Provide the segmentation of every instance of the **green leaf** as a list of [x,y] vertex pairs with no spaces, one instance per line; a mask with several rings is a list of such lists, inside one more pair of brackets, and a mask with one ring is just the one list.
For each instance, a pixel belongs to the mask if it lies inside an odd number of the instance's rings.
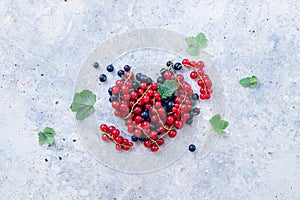
[[248,77],[244,78],[239,81],[240,85],[241,85],[246,88],[256,88],[258,84],[258,79],[257,77],[253,75],[252,77]]
[[82,120],[86,118],[91,115],[94,111],[95,110],[93,106],[95,104],[96,100],[96,95],[91,92],[92,91],[86,90],[84,90],[79,93],[77,93],[74,95],[73,102],[70,107],[70,108],[73,112],[77,112],[76,117],[77,120]]
[[193,108],[196,104],[196,101],[191,101],[191,105]]
[[176,91],[178,87],[178,83],[176,81],[170,80],[166,80],[163,84],[159,84],[158,87],[158,92],[161,96],[163,98],[171,97],[174,92]]
[[52,144],[54,143],[54,136],[56,133],[54,129],[47,127],[45,127],[43,132],[39,132],[38,134],[39,138],[39,144],[42,145],[45,143]]
[[196,38],[197,37],[191,36],[189,37],[188,37],[185,39],[188,45],[191,46],[198,46],[198,42]]
[[199,55],[200,52],[200,48],[197,46],[189,46],[186,50],[187,53],[193,56]]
[[202,49],[206,47],[207,47],[207,39],[205,35],[203,34],[205,33],[200,33],[196,36],[196,40],[197,42],[199,47]]
[[186,52],[193,56],[199,55],[200,51],[200,49],[207,47],[207,39],[203,32],[198,34],[199,35],[194,36],[190,36],[185,39],[188,45],[188,49],[187,47]]
[[211,125],[212,125],[215,132],[220,134],[224,134],[227,133],[223,130],[229,125],[229,122],[224,120],[221,120],[221,118],[220,114],[217,114],[213,116],[209,121]]

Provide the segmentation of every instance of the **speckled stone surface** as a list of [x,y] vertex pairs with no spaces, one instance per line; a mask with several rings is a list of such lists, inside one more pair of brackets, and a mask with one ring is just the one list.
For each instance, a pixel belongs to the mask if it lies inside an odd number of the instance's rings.
[[[27,0],[28,1],[2,0],[0,4],[0,104],[0,199],[208,199],[274,199],[295,200],[300,199],[300,67],[300,24],[300,1],[222,1],[137,1],[49,0],[45,1]],[[94,48],[109,38],[126,31],[146,27],[164,28],[174,30],[186,35],[193,35],[203,31],[209,39],[208,52],[213,55],[213,62],[222,77],[226,96],[226,118],[230,123],[227,135],[222,137],[212,152],[205,158],[200,160],[192,153],[187,153],[172,165],[157,172],[136,175],[119,172],[106,167],[94,159],[84,148],[78,137],[73,114],[68,108],[72,100],[74,83],[81,64]],[[54,127],[57,133],[55,145],[50,147],[38,145],[37,132],[46,126]],[[238,82],[241,78],[254,74],[260,79],[260,86],[254,90],[242,88]]]

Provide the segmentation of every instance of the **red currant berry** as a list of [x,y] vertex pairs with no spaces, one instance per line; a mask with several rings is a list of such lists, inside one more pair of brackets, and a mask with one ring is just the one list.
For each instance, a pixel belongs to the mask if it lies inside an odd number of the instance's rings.
[[198,80],[197,84],[198,82],[198,86],[203,87],[204,86],[204,82],[202,80]]
[[129,142],[128,145],[128,146],[132,147],[133,146],[133,142]]
[[147,88],[147,83],[143,82],[140,84],[140,88],[143,90],[146,90]]
[[129,92],[129,88],[125,85],[124,84],[121,88],[122,93],[124,94],[128,94]]
[[120,131],[117,129],[116,129],[112,131],[111,134],[113,137],[118,137],[120,135]]
[[175,120],[174,123],[175,128],[180,129],[181,129],[183,125],[182,121],[178,120]]
[[210,98],[210,94],[208,92],[205,96],[206,99],[209,99]]
[[128,107],[126,104],[121,104],[119,109],[124,112],[125,111],[129,108]]
[[176,137],[177,133],[177,131],[173,129],[174,130],[171,130],[168,134],[170,138],[172,138]]
[[151,145],[151,141],[148,139],[147,138],[144,142],[144,146],[146,147],[150,147]]
[[154,93],[154,95],[153,95],[156,101],[157,99],[157,102],[159,98],[161,98],[159,93]]
[[170,125],[174,123],[174,117],[172,115],[168,115],[170,116],[167,116],[166,121],[167,124],[171,124]]
[[141,129],[137,128],[134,130],[134,134],[136,137],[140,137],[142,134],[142,133]]
[[142,99],[143,99],[144,103],[148,103],[150,101],[150,97],[148,95],[144,95]]
[[115,138],[115,141],[120,144],[123,142],[123,137],[119,136]]
[[139,115],[137,115],[134,120],[136,124],[140,124],[142,121],[142,117]]
[[190,77],[193,79],[196,79],[198,76],[197,72],[193,71],[190,73]]
[[211,87],[212,85],[212,83],[210,79],[204,79],[205,84],[207,87]]
[[160,126],[158,129],[158,132],[163,133],[166,131],[164,127]]
[[116,82],[116,86],[120,88],[122,88],[120,87],[124,85],[124,82],[121,80],[117,80]]
[[157,112],[158,112],[159,115],[162,115],[166,113],[165,109],[162,107],[160,108],[159,108]]
[[155,107],[157,108],[161,108],[162,107],[162,103],[160,102],[155,102]]
[[146,129],[149,129],[150,127],[150,122],[149,121],[146,121],[142,122],[142,127]]
[[187,59],[183,59],[182,61],[182,65],[187,66],[191,65],[190,64],[190,61]]
[[164,139],[162,138],[160,138],[156,141],[159,146],[163,145],[164,143]]
[[130,95],[128,94],[123,94],[122,96],[122,100],[126,101],[130,99]]
[[107,132],[108,128],[109,127],[105,124],[101,124],[100,126],[100,130],[103,132]]
[[119,152],[122,148],[123,147],[119,144],[116,144],[116,148]]
[[177,77],[177,79],[180,81],[178,82],[182,82],[184,80],[184,76],[182,74],[178,74]]
[[149,136],[152,140],[156,140],[158,137],[158,133],[155,131],[151,131],[149,135]]
[[144,91],[143,89],[139,88],[138,90],[138,94],[141,95],[143,95]]
[[123,139],[123,144],[128,145],[129,142],[128,139],[124,138],[126,139]]
[[198,61],[197,64],[198,68],[203,69],[204,67],[204,62],[202,61]]
[[178,113],[174,113],[173,115],[174,119],[176,119],[180,118],[180,114]]
[[172,77],[172,72],[168,70],[164,72],[163,77],[168,80],[170,80]]
[[152,145],[151,147],[151,151],[154,152],[158,151],[159,149],[160,148],[156,145]]
[[118,94],[120,91],[118,87],[117,86],[113,86],[112,89],[112,94]]
[[145,106],[146,109],[148,110],[153,106],[149,103],[147,103]]
[[143,110],[142,107],[138,106],[137,106],[133,109],[133,113],[136,115],[137,115],[141,114]]
[[131,118],[130,118],[126,120],[125,124],[128,125],[132,125],[133,123],[133,122]]
[[204,94],[200,94],[200,99],[205,100],[206,99],[206,95]]
[[158,84],[156,83],[152,83],[151,87],[153,90],[157,90],[158,88]]
[[147,92],[147,94],[150,98],[151,97],[154,95],[154,91],[151,89],[150,88]]
[[153,115],[151,118],[151,122],[155,123],[159,120],[158,119],[157,115]]
[[134,126],[130,124],[128,126],[127,124],[127,129],[128,133],[132,133],[134,129]]
[[138,93],[136,91],[132,91],[130,94],[130,98],[133,100],[136,100],[138,97]]
[[122,116],[122,112],[118,110],[116,110],[115,109],[114,114],[116,117],[121,117]]
[[108,128],[108,132],[111,133],[116,129],[114,126],[109,126]]
[[102,140],[104,141],[108,141],[109,140],[109,136],[105,133],[103,134],[102,135]]
[[196,67],[196,62],[195,61],[191,61],[190,64],[194,67]]

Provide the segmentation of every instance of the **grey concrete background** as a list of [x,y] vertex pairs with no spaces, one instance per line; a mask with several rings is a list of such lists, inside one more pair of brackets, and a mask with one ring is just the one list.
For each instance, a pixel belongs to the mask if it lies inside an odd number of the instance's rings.
[[[48,0],[44,1],[30,0],[25,1],[3,0],[0,3],[0,90],[1,94],[0,137],[0,199],[210,199],[300,199],[300,113],[299,109],[300,95],[299,79],[300,75],[300,45],[299,40],[300,2],[296,0],[282,1],[147,1],[120,1]],[[119,33],[143,27],[156,27],[174,30],[186,35],[194,35],[201,31],[205,33],[209,40],[207,51],[214,56],[213,61],[222,77],[226,96],[226,118],[230,123],[227,136],[222,137],[213,152],[200,161],[193,153],[187,153],[171,166],[154,173],[136,175],[117,172],[98,163],[84,148],[77,134],[73,116],[69,109],[73,94],[74,81],[82,63],[92,50],[104,41]],[[56,144],[50,147],[38,145],[37,131],[42,129],[46,126],[51,126],[57,131]],[[253,74],[257,75],[260,80],[259,88],[252,90],[243,88],[238,84],[239,79]]]

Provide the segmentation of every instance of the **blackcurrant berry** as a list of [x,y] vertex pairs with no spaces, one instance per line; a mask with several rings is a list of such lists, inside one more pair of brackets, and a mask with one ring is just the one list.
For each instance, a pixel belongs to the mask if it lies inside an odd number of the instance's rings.
[[110,64],[110,65],[107,66],[107,71],[110,72],[114,71],[114,66]]
[[112,97],[109,97],[109,102],[112,103]]
[[124,67],[124,71],[128,72],[129,70],[130,72],[131,67],[129,65],[125,65]]
[[189,147],[189,151],[194,152],[196,150],[196,146],[194,144],[190,144]]
[[145,82],[148,84],[152,83],[152,79],[148,77]]
[[193,110],[191,110],[187,113],[189,113],[191,118],[194,117],[194,113]]
[[146,110],[142,112],[141,115],[143,118],[148,118],[149,116],[149,112],[150,111]]
[[94,62],[93,65],[94,68],[98,68],[99,67],[99,63],[98,62]]
[[137,73],[136,75],[136,79],[139,81],[141,81],[141,78],[142,74],[141,73]]
[[196,101],[197,100],[199,99],[199,95],[196,93],[194,93],[191,97],[191,99]]
[[112,88],[109,88],[108,91],[108,92],[111,97],[112,93]]
[[139,83],[135,81],[132,83],[132,87],[135,89],[138,89],[140,85],[139,84]]
[[178,62],[174,64],[173,67],[174,70],[178,70],[182,69],[182,64]]
[[172,61],[167,61],[166,66],[171,67],[172,67],[173,63]]
[[134,135],[131,136],[132,141],[136,142],[137,141],[140,139]]
[[123,77],[125,73],[124,70],[120,70],[117,72],[118,76]]
[[141,82],[146,82],[146,81],[148,77],[144,75],[142,75],[140,79]]
[[105,74],[101,74],[99,77],[99,79],[101,82],[105,82],[107,79],[106,75]]
[[111,98],[112,101],[120,99],[119,98],[119,96],[117,95],[112,95]]
[[193,118],[190,118],[186,120],[186,124],[190,125],[191,124],[193,123]]
[[161,83],[161,84],[165,82],[165,78],[164,78],[161,76],[160,75],[157,79],[157,83]]
[[195,115],[199,115],[200,113],[200,109],[198,108],[193,108],[193,111]]
[[140,137],[139,136],[139,141],[141,141],[142,142],[146,140],[146,137],[144,136]]

